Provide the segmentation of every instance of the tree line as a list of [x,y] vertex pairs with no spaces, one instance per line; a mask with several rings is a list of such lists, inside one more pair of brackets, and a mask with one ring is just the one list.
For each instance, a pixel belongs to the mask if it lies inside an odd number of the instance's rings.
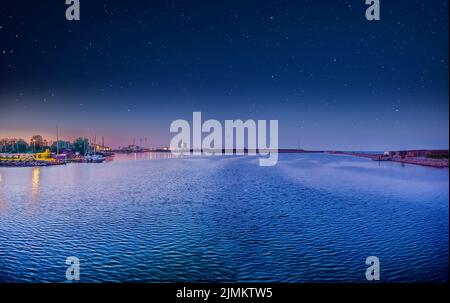
[[54,142],[50,142],[46,140],[40,135],[33,135],[28,143],[25,139],[9,138],[0,139],[0,153],[37,153],[42,152],[48,149],[55,153],[59,148],[59,152],[65,152],[69,151],[78,152],[81,154],[85,154],[89,148],[89,140],[86,138],[79,137],[72,142],[60,140]]

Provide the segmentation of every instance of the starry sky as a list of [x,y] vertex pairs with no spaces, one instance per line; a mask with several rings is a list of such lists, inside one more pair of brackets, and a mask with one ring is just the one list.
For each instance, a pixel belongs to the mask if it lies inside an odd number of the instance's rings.
[[167,146],[173,135],[169,131],[170,122],[179,118],[191,120],[193,111],[201,111],[204,119],[279,119],[279,147],[290,148],[357,150],[389,150],[423,148],[449,148],[448,1],[408,0],[381,0],[381,21],[366,21],[364,0],[279,0],[237,0],[219,1],[182,0],[120,1],[81,0],[81,20],[69,22],[65,18],[65,0],[6,0],[1,2],[0,19],[0,137],[22,137],[28,140],[35,133],[54,140],[56,124],[63,138],[104,136],[107,144],[114,147],[132,144],[134,138],[148,138],[148,146]]

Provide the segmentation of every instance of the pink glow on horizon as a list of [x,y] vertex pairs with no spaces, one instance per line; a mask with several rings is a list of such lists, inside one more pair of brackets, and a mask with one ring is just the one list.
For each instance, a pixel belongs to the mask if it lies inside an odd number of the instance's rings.
[[[13,139],[22,139],[26,141],[26,142],[30,142],[32,136],[37,135],[41,135],[45,141],[46,139],[49,143],[56,141],[56,129],[54,132],[44,131],[28,132],[30,131],[20,131],[10,132],[0,131],[0,139],[6,138]],[[120,146],[127,146],[133,144],[133,137],[127,136],[123,136],[103,135],[105,143],[105,145],[113,148],[117,148]],[[78,132],[70,133],[64,132],[59,134],[59,140],[67,141],[71,142],[80,137],[87,138],[92,142],[96,139],[96,143],[101,144],[102,142],[102,135],[98,135],[87,134],[82,132]],[[153,140],[152,141],[148,135],[147,146],[145,143],[145,137],[135,136],[135,144],[140,146],[140,140],[142,137],[142,143],[143,147],[154,147],[167,146],[163,144],[157,144],[157,142],[164,142],[159,137],[157,141]]]

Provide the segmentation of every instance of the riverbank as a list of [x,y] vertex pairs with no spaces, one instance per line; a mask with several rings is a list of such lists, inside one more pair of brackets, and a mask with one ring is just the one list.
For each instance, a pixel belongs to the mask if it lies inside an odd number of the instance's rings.
[[0,160],[0,167],[43,167],[48,166],[63,165],[67,164],[64,162],[56,161],[52,162],[42,161],[18,161],[4,160]]

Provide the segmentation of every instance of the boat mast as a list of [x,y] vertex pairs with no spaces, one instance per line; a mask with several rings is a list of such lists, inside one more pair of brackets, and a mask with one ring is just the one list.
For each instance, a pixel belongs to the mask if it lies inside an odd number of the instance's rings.
[[59,153],[59,129],[57,124],[56,126],[56,148],[57,152],[56,150],[57,156]]

